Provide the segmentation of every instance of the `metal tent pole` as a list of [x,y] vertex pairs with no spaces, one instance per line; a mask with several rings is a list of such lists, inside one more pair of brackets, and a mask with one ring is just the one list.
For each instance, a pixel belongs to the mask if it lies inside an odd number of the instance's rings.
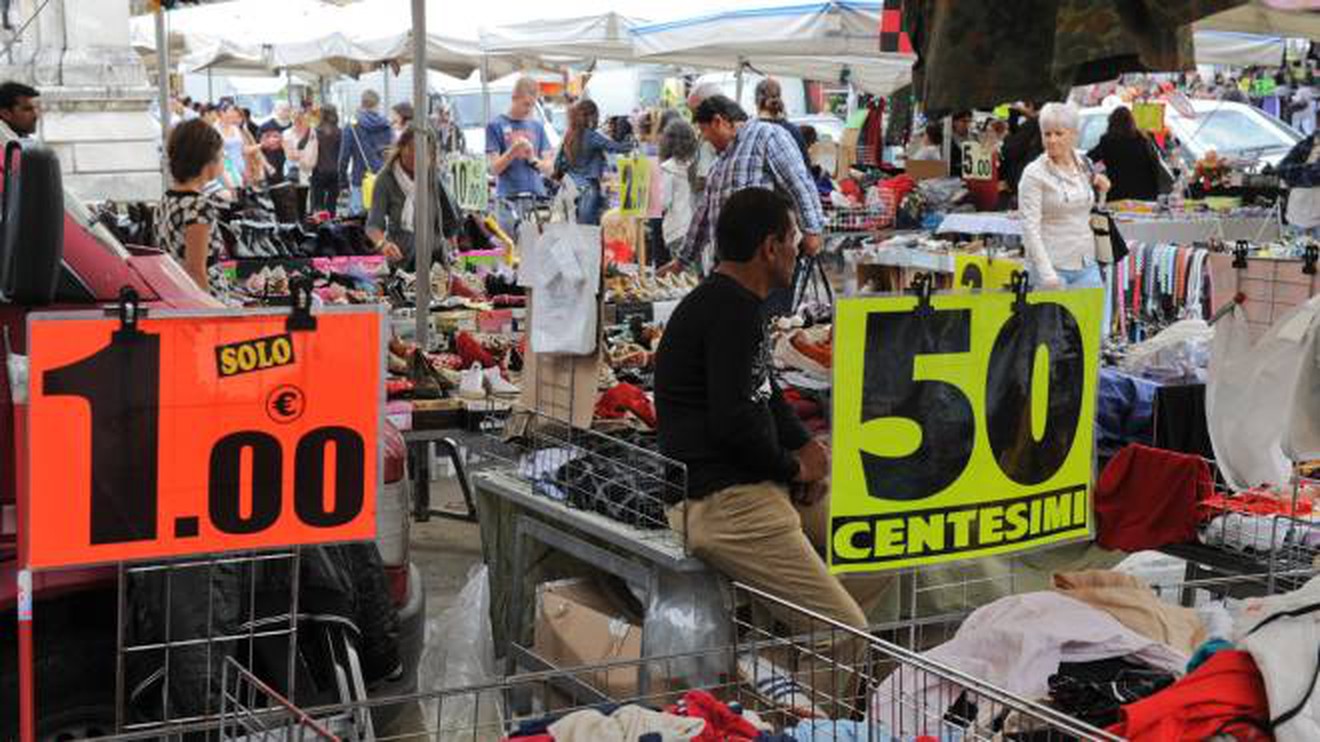
[[155,12],[156,53],[158,78],[158,102],[160,115],[161,135],[160,165],[163,188],[162,193],[170,188],[168,161],[168,140],[170,129],[170,117],[171,113],[169,103],[170,94],[169,85],[169,52],[166,25],[165,11],[162,7]]
[[215,100],[213,85],[213,74],[212,70],[209,66],[206,71],[207,79],[207,104],[213,104]]
[[481,76],[482,97],[483,103],[483,117],[482,126],[483,128],[488,125],[491,119],[491,102],[489,86],[489,62],[488,55],[483,54],[482,59],[482,64],[480,72]]
[[[380,68],[382,73],[383,83],[382,87],[383,97],[382,115],[385,115],[388,119],[388,112],[391,107],[391,94],[390,71],[388,63],[382,63]],[[414,41],[417,36],[414,33]]]
[[433,223],[431,190],[434,186],[431,134],[428,118],[426,0],[412,0],[413,28],[413,95],[415,138],[414,208],[416,320],[416,339],[419,349],[428,349],[431,290],[430,270],[433,251]]
[[[742,104],[742,97],[744,81],[744,74],[745,60],[742,56],[737,59],[736,80],[736,88],[735,99],[741,107]],[[752,111],[753,118],[755,118],[755,111]]]

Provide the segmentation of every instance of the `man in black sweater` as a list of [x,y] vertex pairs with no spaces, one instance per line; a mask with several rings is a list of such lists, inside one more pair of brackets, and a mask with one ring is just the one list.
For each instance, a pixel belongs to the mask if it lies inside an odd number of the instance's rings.
[[[858,602],[829,571],[813,543],[825,543],[828,515],[826,487],[830,459],[825,446],[811,438],[784,399],[771,373],[769,347],[762,305],[772,290],[790,287],[801,238],[792,203],[769,189],[747,188],[729,196],[716,225],[717,268],[705,282],[686,297],[674,311],[657,352],[655,384],[659,441],[664,454],[687,465],[688,500],[669,509],[669,520],[675,531],[686,532],[691,552],[729,576],[855,628],[865,629],[868,622]],[[863,603],[876,596],[889,581],[872,577],[848,582]]]

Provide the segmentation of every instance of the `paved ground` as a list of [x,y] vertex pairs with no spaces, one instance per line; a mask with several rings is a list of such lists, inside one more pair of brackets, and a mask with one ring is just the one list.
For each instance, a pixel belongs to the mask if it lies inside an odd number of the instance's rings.
[[[425,523],[414,522],[412,526],[411,558],[422,572],[428,599],[428,618],[438,618],[454,601],[466,582],[470,568],[481,563],[481,545],[478,525],[442,518],[433,518]],[[445,479],[432,486],[432,505],[437,509],[462,510],[462,498],[453,479]]]

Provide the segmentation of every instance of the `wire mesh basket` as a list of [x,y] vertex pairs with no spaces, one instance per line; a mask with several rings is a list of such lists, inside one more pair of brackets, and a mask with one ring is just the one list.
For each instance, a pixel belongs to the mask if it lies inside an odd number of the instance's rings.
[[662,530],[670,527],[665,510],[685,498],[687,489],[686,466],[659,453],[654,434],[620,426],[613,434],[577,427],[558,419],[528,411],[519,411],[509,417],[502,428],[489,431],[488,460],[530,484],[534,493],[570,507],[597,513],[616,522],[642,530]]
[[893,192],[887,189],[882,188],[872,190],[880,195],[873,202],[868,195],[868,203],[864,205],[842,207],[827,203],[824,207],[825,223],[826,232],[868,232],[891,227],[895,219],[897,204],[893,196]]
[[[691,718],[693,730],[713,701],[726,706],[747,729],[774,733],[796,731],[797,739],[912,739],[924,736],[972,741],[998,739],[1009,728],[1030,728],[1038,740],[1113,740],[1117,738],[1046,706],[1006,692],[912,652],[749,587],[735,584],[732,589],[739,609],[730,616],[736,641],[732,644],[657,657],[624,660],[519,675],[480,685],[424,692],[404,698],[381,698],[299,712],[267,697],[279,710],[275,721],[252,725],[254,730],[275,729],[311,736],[336,733],[332,726],[314,726],[311,720],[357,713],[390,704],[419,703],[425,711],[421,729],[374,737],[381,740],[426,737],[447,742],[495,742],[520,732],[555,730],[553,725],[571,715],[605,729],[642,719],[651,711],[668,712],[670,725]],[[605,692],[610,676],[649,676],[645,690],[628,689]],[[893,686],[883,695],[876,692],[884,680],[900,671],[920,682]],[[695,665],[708,670],[698,676],[690,672]]]

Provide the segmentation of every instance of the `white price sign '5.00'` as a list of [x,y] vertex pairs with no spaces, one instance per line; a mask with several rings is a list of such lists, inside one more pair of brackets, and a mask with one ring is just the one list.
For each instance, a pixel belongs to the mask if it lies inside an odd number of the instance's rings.
[[970,141],[962,144],[962,178],[972,180],[990,180],[993,176],[993,154],[991,150],[983,146],[978,142]]

